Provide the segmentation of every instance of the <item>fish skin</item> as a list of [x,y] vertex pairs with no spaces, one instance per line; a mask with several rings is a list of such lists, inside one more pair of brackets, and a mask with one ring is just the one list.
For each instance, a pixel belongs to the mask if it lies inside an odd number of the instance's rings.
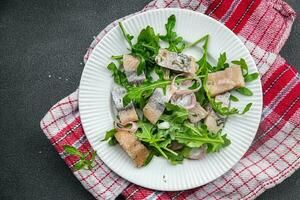
[[127,124],[129,122],[138,121],[138,116],[135,109],[133,104],[131,103],[125,107],[125,108],[121,110],[120,109],[118,113],[119,119],[122,125],[123,124]]
[[[204,123],[207,127],[210,132],[216,133],[223,128],[227,118],[227,116],[223,116],[215,112],[211,107],[212,106],[207,106],[207,110],[208,114],[204,121]],[[226,93],[219,95],[216,96],[215,99],[216,102],[221,102],[223,107],[229,107],[230,105],[230,94],[231,93],[227,92]]]
[[188,117],[191,123],[196,123],[200,121],[205,118],[208,114],[208,112],[197,102],[195,106],[196,107],[194,107],[190,109],[189,108],[189,113]]
[[214,97],[219,94],[221,94],[236,88],[244,87],[246,85],[245,84],[241,68],[238,66],[233,65],[233,66],[226,68],[225,70],[212,73],[209,73],[208,76],[207,80],[206,85],[211,96]]
[[134,134],[126,131],[119,131],[115,133],[115,137],[118,142],[123,149],[129,156],[133,161],[137,167],[141,167],[143,166],[145,161],[149,155],[149,152],[147,148],[138,140]]
[[157,56],[156,56],[155,60],[158,65],[162,67],[177,71],[188,73],[195,74],[197,66],[196,62],[194,57],[179,53],[169,51],[165,49],[160,49]]
[[123,103],[123,98],[126,94],[126,92],[127,92],[125,88],[115,85],[117,86],[114,86],[111,92],[113,102],[117,110],[120,110],[124,108]]
[[143,113],[146,118],[153,124],[155,124],[163,113],[165,108],[165,103],[169,101],[171,97],[171,96],[169,88],[168,86],[166,90],[166,96],[164,93],[162,88],[156,88],[143,109]]
[[123,97],[124,97],[126,93],[126,89],[122,87],[118,86],[115,86],[112,90],[112,92],[111,92],[114,105],[117,110],[119,119],[122,124],[125,124],[129,122],[136,121],[138,120],[138,117],[135,109],[133,103],[129,103],[125,108],[123,105]]
[[139,59],[131,55],[126,54],[124,55],[123,56],[123,65],[125,73],[126,76],[129,83],[138,84],[142,82],[146,79],[144,72],[143,72],[139,75],[137,75],[137,69],[140,62]]

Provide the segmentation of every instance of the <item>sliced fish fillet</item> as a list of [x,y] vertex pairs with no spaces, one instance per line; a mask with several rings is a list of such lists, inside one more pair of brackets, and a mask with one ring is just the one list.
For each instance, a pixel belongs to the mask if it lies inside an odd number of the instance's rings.
[[190,56],[183,54],[169,51],[165,49],[160,49],[157,56],[156,56],[155,60],[158,65],[162,67],[177,71],[182,72],[188,73],[195,74],[197,66],[195,59],[191,56]]
[[192,108],[188,110],[189,112],[189,113],[188,117],[191,123],[196,123],[200,121],[205,118],[208,114],[208,112],[197,102],[195,106],[195,107]]
[[159,88],[155,89],[152,95],[149,99],[149,100],[143,109],[143,113],[146,118],[153,124],[155,124],[163,113],[165,108],[165,103],[169,101],[171,97],[169,87],[167,87],[166,92],[166,94],[164,94],[163,89]]
[[126,93],[126,89],[122,87],[118,86],[115,86],[111,92],[114,105],[117,110],[118,116],[121,123],[122,124],[126,124],[129,122],[137,121],[138,119],[138,117],[135,109],[133,103],[129,103],[125,108],[123,105],[123,97],[124,97]]
[[135,56],[125,54],[124,56],[123,54],[123,63],[124,69],[127,79],[129,83],[133,83],[136,84],[141,82],[145,80],[146,78],[144,72],[141,73],[143,74],[137,75],[137,69],[140,62],[138,58],[134,57]]
[[244,79],[240,66],[234,66],[227,68],[223,71],[213,72],[215,73],[209,73],[208,76],[207,82],[206,84],[211,96],[213,97],[219,94],[221,94],[236,88],[244,87],[245,85]]
[[137,167],[139,167],[143,166],[145,161],[149,155],[149,152],[147,148],[138,140],[134,134],[126,131],[118,131],[115,135],[115,137],[118,142],[124,150],[129,156],[133,161]]
[[[208,130],[214,133],[216,133],[224,127],[225,122],[227,118],[227,116],[224,116],[220,115],[213,110],[209,105],[207,108],[207,110],[208,114],[204,121],[205,125],[207,126]],[[228,92],[224,93],[226,94],[218,95],[215,98],[216,103],[217,102],[221,102],[223,107],[229,107],[230,105],[230,93]]]

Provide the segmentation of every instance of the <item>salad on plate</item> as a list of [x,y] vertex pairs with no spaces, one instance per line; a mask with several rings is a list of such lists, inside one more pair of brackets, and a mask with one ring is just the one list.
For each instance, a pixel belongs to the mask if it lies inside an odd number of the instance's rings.
[[[209,153],[216,153],[230,144],[230,138],[222,131],[227,118],[232,115],[242,115],[251,109],[252,103],[248,103],[242,111],[230,105],[231,101],[237,102],[240,100],[229,92],[234,91],[246,96],[251,96],[252,92],[246,87],[247,83],[258,78],[259,73],[248,73],[248,67],[246,62],[242,57],[227,64],[226,52],[220,54],[215,65],[209,64],[208,57],[209,34],[205,35],[192,43],[188,43],[174,31],[176,20],[175,15],[171,15],[165,24],[166,34],[160,35],[150,26],[145,27],[136,38],[136,42],[133,42],[134,37],[128,33],[121,22],[118,24],[131,53],[120,55],[112,55],[113,61],[106,68],[112,73],[114,84],[111,94],[115,115],[114,128],[106,132],[103,141],[107,141],[112,146],[118,143],[133,161],[138,168],[147,165],[154,156],[163,157],[172,164],[182,163],[184,159],[201,160]],[[197,45],[202,45],[202,57],[198,59],[183,52],[188,49]]]

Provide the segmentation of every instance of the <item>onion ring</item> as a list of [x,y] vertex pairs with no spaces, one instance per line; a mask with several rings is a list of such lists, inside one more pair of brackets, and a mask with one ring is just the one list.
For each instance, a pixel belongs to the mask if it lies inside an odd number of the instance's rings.
[[[136,122],[128,122],[125,124],[123,124],[117,121],[115,121],[114,124],[117,131],[127,131],[131,133],[135,133],[137,131],[138,127]],[[131,124],[131,127],[129,128],[124,127],[127,125]]]
[[[171,99],[171,103],[182,106],[183,107],[189,110],[189,109],[194,108],[197,102],[194,93],[191,94],[183,95],[178,96],[180,95],[176,95],[174,96],[176,97]],[[186,99],[189,98],[188,100]]]
[[189,110],[190,109],[194,108],[197,102],[195,95],[191,95],[191,104],[187,106],[184,107]]
[[191,80],[196,80],[199,84],[199,86],[197,88],[189,90],[190,89],[178,89],[177,84],[176,85],[175,81],[177,77],[185,75],[186,74],[179,74],[175,76],[172,81],[171,86],[171,87],[174,92],[174,94],[182,95],[186,94],[190,94],[196,92],[202,87],[202,83],[200,79],[197,76],[191,77]]

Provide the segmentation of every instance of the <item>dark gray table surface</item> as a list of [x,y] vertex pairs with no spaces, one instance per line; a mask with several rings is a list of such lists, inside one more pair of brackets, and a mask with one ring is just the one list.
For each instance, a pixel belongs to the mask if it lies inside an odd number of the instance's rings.
[[[0,0],[0,7],[0,91],[1,95],[0,126],[0,148],[1,152],[0,161],[0,199],[17,199],[59,199],[72,200],[93,198],[81,185],[66,166],[49,142],[40,129],[39,122],[47,110],[60,99],[75,90],[78,86],[83,67],[81,64],[83,55],[95,35],[111,22],[119,18],[142,9],[148,0],[129,0],[125,1],[93,0],[88,1],[72,0]],[[300,199],[300,172],[299,170],[279,185],[265,192],[257,199]],[[299,69],[300,57],[299,52],[300,46],[299,42],[300,26],[298,18],[293,27],[290,38],[281,53],[290,63]],[[295,0],[287,0],[299,14],[300,12],[300,3]]]

